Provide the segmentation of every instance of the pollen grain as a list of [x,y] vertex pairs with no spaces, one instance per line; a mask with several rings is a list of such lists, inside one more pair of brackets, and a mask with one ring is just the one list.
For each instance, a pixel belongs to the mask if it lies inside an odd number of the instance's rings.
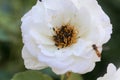
[[53,34],[53,39],[55,43],[55,45],[58,49],[68,47],[72,45],[77,42],[77,36],[78,32],[76,28],[75,30],[75,27],[68,25],[64,25],[66,26],[61,26],[60,28],[56,27],[57,28],[53,28],[53,30],[55,34],[54,36]]

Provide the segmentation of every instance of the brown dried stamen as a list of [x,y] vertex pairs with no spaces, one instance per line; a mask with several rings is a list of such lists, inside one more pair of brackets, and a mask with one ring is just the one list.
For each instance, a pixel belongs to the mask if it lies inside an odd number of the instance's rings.
[[101,55],[96,45],[94,43],[92,46],[96,53],[98,57],[101,57]]
[[66,26],[63,26],[59,28],[53,28],[53,29],[55,33],[55,35],[53,37],[54,43],[55,41],[55,46],[59,48],[57,49],[62,48],[68,47],[77,42],[77,34],[76,29],[72,26],[68,25],[64,25]]

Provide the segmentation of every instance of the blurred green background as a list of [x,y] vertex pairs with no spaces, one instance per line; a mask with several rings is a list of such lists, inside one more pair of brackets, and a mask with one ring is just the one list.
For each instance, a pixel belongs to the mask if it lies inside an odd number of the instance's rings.
[[[21,22],[21,18],[27,11],[31,9],[31,8],[36,2],[36,0],[0,0],[0,80],[10,80],[13,76],[15,73],[24,71],[26,70],[24,67],[23,61],[21,57],[21,50],[23,45],[22,41],[20,28]],[[102,47],[104,48],[102,55],[102,61],[97,63],[96,67],[95,68],[92,72],[82,75],[84,79],[85,80],[97,80],[95,79],[99,76],[101,76],[106,72],[106,68],[109,62],[110,63],[114,63],[118,68],[120,65],[120,0],[98,0],[99,3],[102,7],[104,11],[108,14],[111,19],[111,23],[113,24],[113,32],[111,40],[106,44]],[[49,68],[47,69],[42,70],[42,72],[47,74],[53,77],[54,79],[55,80],[59,80],[59,76],[56,76]]]

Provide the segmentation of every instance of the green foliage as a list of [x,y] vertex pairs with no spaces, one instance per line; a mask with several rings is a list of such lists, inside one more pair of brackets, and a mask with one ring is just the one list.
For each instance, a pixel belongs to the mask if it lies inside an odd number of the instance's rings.
[[70,77],[66,80],[83,80],[82,76],[80,74],[72,73],[71,73]]
[[80,74],[72,73],[67,73],[69,74],[65,74],[61,76],[61,80],[83,80],[82,76]]
[[34,80],[32,79],[37,80],[52,80],[52,78],[45,74],[41,73],[37,71],[27,71],[25,72],[17,73],[13,78],[12,80]]
[[83,80],[82,76],[79,74],[72,73],[70,77],[69,76],[68,80]]
[[[36,1],[34,0],[0,0],[0,72],[3,72],[1,73],[0,74],[0,80],[10,80],[14,73],[15,74],[17,72],[26,70],[25,69],[23,63],[23,61],[21,57],[21,50],[23,45],[22,41],[20,28],[21,22],[21,18],[25,12],[26,12],[34,5]],[[7,76],[8,75],[10,76]]]

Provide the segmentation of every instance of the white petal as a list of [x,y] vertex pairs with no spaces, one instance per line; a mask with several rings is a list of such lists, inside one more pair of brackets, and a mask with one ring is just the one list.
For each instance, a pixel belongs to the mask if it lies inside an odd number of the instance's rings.
[[108,42],[110,40],[112,32],[112,25],[105,25],[110,27],[106,27],[105,32],[105,36],[103,42],[104,43]]
[[115,80],[120,80],[120,68],[119,68],[116,73],[115,76]]
[[[67,72],[67,70],[71,63],[72,65],[73,61],[71,58],[72,57],[66,57],[68,58],[64,57],[55,57],[43,55],[41,54],[41,55],[37,57],[39,57],[39,61],[41,61],[47,64],[49,65],[47,66],[50,66],[54,72],[58,74],[65,73],[66,70]],[[59,71],[60,71],[60,72],[59,73]]]
[[116,66],[115,68],[114,64],[110,63],[108,66],[107,71],[107,73],[113,75],[116,71]]
[[38,60],[36,57],[32,56],[25,46],[24,45],[22,52],[22,56],[24,60],[25,67],[28,69],[32,69],[37,70],[42,69],[47,67],[45,64],[39,61]]
[[[93,70],[95,66],[95,62],[94,64],[92,61],[85,59],[80,58],[78,57],[79,58],[76,57],[74,58],[77,58],[77,61],[76,59],[73,64],[71,65],[71,69],[69,69],[73,71],[72,72],[83,74],[89,72]],[[78,69],[78,67],[79,67],[79,68]]]
[[24,35],[23,38],[24,45],[26,46],[29,51],[34,57],[38,56],[41,52],[37,45],[35,41],[31,36],[32,35],[26,34],[28,35]]
[[[96,25],[95,27],[99,26],[98,30],[97,28],[94,28],[90,33],[91,35],[95,35],[96,36],[91,36],[91,40],[96,42],[96,44],[100,44],[98,43],[102,44],[105,43],[109,40],[111,36],[110,36],[112,32],[112,26],[111,26],[109,17],[104,13],[102,9],[99,5],[97,1],[98,0],[86,0],[82,1],[78,0],[72,0],[74,4],[75,4],[78,9],[82,8],[80,7],[85,7],[88,11],[89,9],[88,13],[89,12],[92,22],[90,26],[89,27]],[[90,5],[85,5],[88,4]],[[94,33],[91,33],[92,32]]]
[[97,78],[97,80],[119,80],[120,79],[119,74],[120,74],[120,70],[118,69],[117,71],[115,65],[111,63],[110,63],[107,68],[107,73],[102,77]]
[[[79,39],[77,43],[74,45],[73,44],[73,48],[71,48],[74,55],[77,56],[81,57],[82,58],[89,59],[93,59],[95,61],[100,61],[100,59],[97,55],[95,51],[92,46],[94,43],[93,43],[89,41],[87,41],[83,39]],[[103,51],[102,50],[101,47],[98,48],[99,52]]]
[[[79,32],[79,34],[78,34],[80,38],[85,38],[83,37],[87,35],[90,33],[88,33],[91,27],[92,27],[91,24],[91,19],[89,11],[84,7],[81,7],[77,12],[76,10],[76,14],[75,12],[71,19],[70,23],[74,26],[76,27]],[[89,27],[88,28],[88,26],[89,26]]]
[[[67,9],[71,6],[73,6],[72,2],[69,0],[53,0],[55,1],[49,0],[45,0],[43,1],[46,8],[54,10],[59,10],[66,9],[67,7]],[[56,6],[57,6],[57,7],[56,8]]]
[[105,36],[105,31],[102,27],[98,26],[100,27],[94,27],[90,30],[92,31],[89,31],[89,35],[84,38],[87,40],[89,40],[94,42],[94,44],[99,45],[104,44],[102,42]]
[[[57,65],[56,67],[52,67],[52,69],[55,73],[59,74],[63,74],[69,71],[72,72],[70,71],[77,73],[83,74],[87,72],[89,72],[94,69],[95,65],[92,61],[89,61],[86,59],[79,58],[79,61],[78,59],[76,56],[75,59],[77,58],[77,59],[78,60],[74,60],[73,56],[70,58],[68,59],[72,61],[71,62],[68,67],[63,69],[61,68],[57,68]],[[60,66],[62,66],[61,64]],[[78,62],[77,63],[77,61],[78,61]],[[78,66],[79,66],[79,67],[78,68]]]
[[[29,12],[24,15],[26,16],[23,16],[21,20],[22,20],[23,23],[25,19],[26,21],[29,16],[34,22],[42,22],[46,20],[43,19],[45,15],[44,11],[45,13],[44,6],[44,5],[38,1],[37,1],[36,5],[32,7],[32,8]],[[28,21],[29,21],[29,20],[28,19]]]
[[[45,4],[47,8],[48,17],[46,18],[48,18],[50,23],[51,23],[53,27],[62,27],[60,26],[65,25],[69,23],[71,19],[76,13],[74,12],[78,12],[75,10],[77,10],[71,1],[67,0],[62,0],[50,1],[49,3],[49,0],[45,0]],[[54,6],[58,5],[57,6],[59,7],[52,7]],[[56,10],[53,10],[54,9]]]
[[[82,0],[84,1],[76,0],[42,0],[42,3],[38,0],[37,0],[37,4],[22,18],[22,28],[21,26],[24,45],[23,51],[22,55],[25,62],[26,67],[30,69],[41,69],[47,66],[51,67],[54,72],[58,74],[63,74],[69,71],[82,74],[92,71],[95,66],[95,62],[100,61],[100,57],[97,56],[96,52],[91,45],[95,44],[97,46],[100,53],[102,52],[102,45],[107,42],[110,38],[110,34],[112,33],[112,27],[110,23],[110,21],[106,14],[102,11],[101,7],[98,4],[96,0]],[[77,39],[77,42],[69,47],[63,48],[58,50],[58,48],[56,47],[52,38],[54,35],[53,27],[60,27],[67,24],[71,24],[69,25],[76,27],[79,33],[78,33],[77,37],[81,37]],[[108,67],[108,71],[109,75],[106,74],[104,79],[110,79],[109,77],[111,74],[111,72],[115,72],[115,68],[112,66],[113,67]]]
[[59,49],[55,46],[53,45],[54,46],[50,45],[39,45],[39,49],[40,48],[42,53],[47,56],[61,57],[64,57],[62,56],[66,57],[71,56],[72,52],[70,49],[71,48],[67,48]]
[[[87,29],[87,28],[90,29],[88,28],[92,26],[90,26],[91,24],[91,17],[90,13],[85,7],[81,7],[79,10],[78,16],[77,17],[79,21],[79,27],[83,27]],[[88,27],[88,26],[89,26],[89,27]]]
[[41,34],[43,33],[38,33],[38,31],[32,30],[31,29],[30,33],[33,38],[37,44],[41,44],[50,45],[54,45],[54,43],[51,37],[52,36]]
[[[74,53],[73,52],[74,55],[83,57],[83,54],[84,56],[88,50],[89,51],[92,47],[92,43],[88,41],[81,39],[79,39],[77,43],[73,45],[72,49]],[[86,57],[87,56],[85,56],[85,57]]]

